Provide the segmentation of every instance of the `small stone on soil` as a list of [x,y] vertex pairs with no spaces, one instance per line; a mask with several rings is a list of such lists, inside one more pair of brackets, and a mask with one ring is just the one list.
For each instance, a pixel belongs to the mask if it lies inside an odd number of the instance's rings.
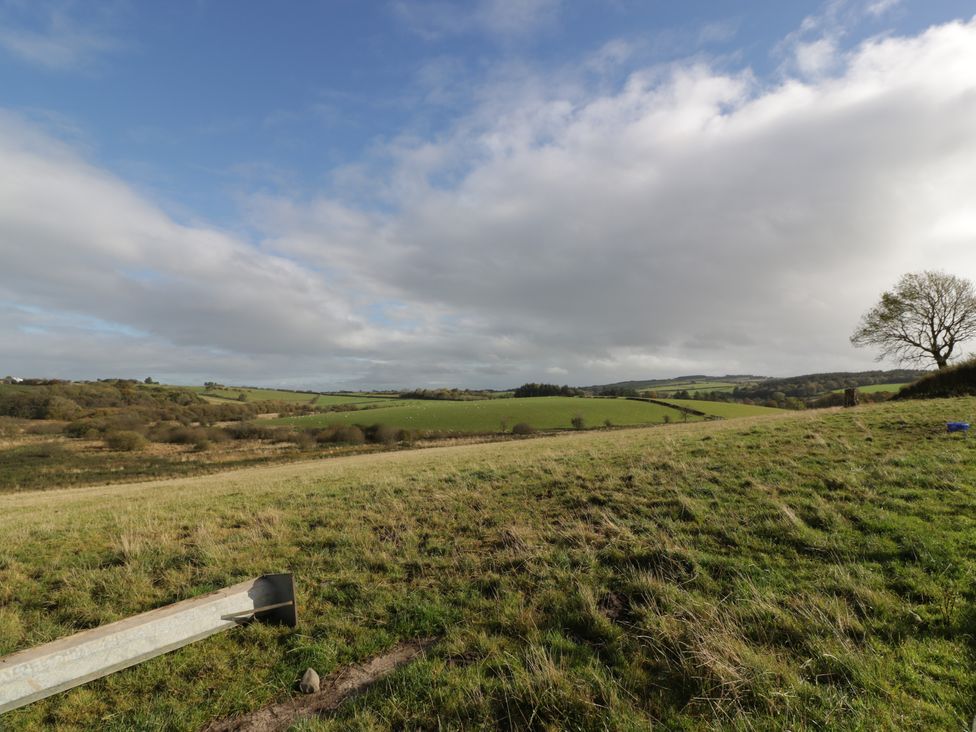
[[314,669],[308,668],[304,674],[299,684],[299,690],[306,694],[310,694],[318,692],[320,689],[320,677]]

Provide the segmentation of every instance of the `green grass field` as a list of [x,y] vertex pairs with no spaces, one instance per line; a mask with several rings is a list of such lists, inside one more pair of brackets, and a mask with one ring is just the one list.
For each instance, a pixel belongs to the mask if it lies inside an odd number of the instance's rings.
[[582,415],[586,427],[601,427],[608,418],[613,425],[633,425],[662,423],[666,414],[671,421],[683,421],[681,412],[658,405],[622,399],[593,399],[569,397],[536,397],[516,399],[495,399],[472,401],[400,400],[388,407],[371,409],[367,412],[350,412],[283,418],[272,422],[279,424],[292,424],[297,426],[360,425],[383,424],[395,428],[443,432],[478,433],[508,431],[517,423],[524,422],[537,429],[570,429],[573,416]]
[[199,385],[190,387],[181,387],[213,399],[233,401],[237,401],[241,392],[247,396],[247,401],[255,402],[264,401],[278,401],[292,403],[305,403],[317,406],[329,406],[341,404],[375,404],[391,398],[383,397],[351,394],[347,395],[332,395],[253,388],[238,388],[232,387],[216,389],[208,389]]
[[[892,393],[898,392],[901,388],[907,385],[907,383],[899,383],[895,384],[875,384],[866,386],[858,387],[858,391],[869,393],[889,392]],[[843,393],[845,389],[836,389],[831,393]]]
[[677,391],[687,390],[692,393],[696,391],[711,391],[730,392],[737,386],[743,386],[745,382],[703,381],[676,381],[659,387],[655,387],[650,391],[655,391],[660,394],[668,394]]
[[708,415],[723,418],[738,418],[743,417],[769,415],[783,412],[784,410],[753,405],[686,399],[668,399],[663,400],[669,403],[703,412]]
[[301,723],[300,730],[454,729],[693,730],[964,730],[972,721],[976,689],[976,441],[944,432],[947,418],[976,410],[976,398],[876,405],[626,431],[577,433],[513,442],[382,454],[242,470],[190,479],[0,496],[0,654],[22,649],[268,572],[292,570],[297,576],[301,625],[295,630],[253,624],[227,632],[3,716],[3,730],[183,730],[290,697],[305,667],[326,674],[414,637],[443,637],[427,655],[323,719]]

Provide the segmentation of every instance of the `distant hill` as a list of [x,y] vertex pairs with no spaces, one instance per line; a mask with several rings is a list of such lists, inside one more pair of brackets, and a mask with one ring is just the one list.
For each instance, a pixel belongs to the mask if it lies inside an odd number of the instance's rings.
[[862,389],[862,398],[872,400],[884,399],[902,385],[911,384],[931,373],[923,370],[895,369],[857,372],[823,372],[783,378],[776,378],[742,374],[721,376],[691,375],[665,379],[636,380],[584,387],[585,391],[593,395],[610,394],[626,396],[631,392],[644,396],[688,398],[758,404],[796,409],[806,406],[830,406],[843,401],[843,390],[854,387]]
[[650,389],[664,393],[682,390],[694,391],[699,390],[712,390],[716,388],[723,390],[730,390],[738,385],[756,383],[767,379],[768,377],[752,375],[736,375],[714,376],[696,374],[664,379],[634,380],[582,387],[586,392],[599,393],[606,391],[625,390],[633,390],[637,391]]
[[901,369],[855,372],[833,372],[809,374],[786,378],[768,379],[761,382],[736,388],[733,392],[734,397],[757,400],[772,399],[781,394],[793,398],[808,399],[846,388],[863,387],[881,384],[906,384],[914,382],[927,375],[929,371]]

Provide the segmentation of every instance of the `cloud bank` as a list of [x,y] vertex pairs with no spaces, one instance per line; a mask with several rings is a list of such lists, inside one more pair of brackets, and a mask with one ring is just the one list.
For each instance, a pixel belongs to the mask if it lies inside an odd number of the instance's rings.
[[582,66],[558,83],[522,72],[478,88],[474,107],[438,138],[391,143],[382,175],[368,181],[377,201],[315,196],[301,200],[254,195],[244,212],[259,235],[250,239],[197,222],[178,222],[118,178],[13,115],[0,116],[0,327],[5,371],[58,375],[146,375],[321,386],[506,385],[547,378],[579,383],[695,372],[795,373],[870,366],[870,354],[851,351],[847,338],[861,314],[902,272],[927,267],[976,278],[976,75],[976,20],[939,25],[915,37],[874,39],[846,52],[834,48],[826,65],[811,51],[806,71],[766,85],[745,69],[729,72],[699,60],[633,71],[615,87]]

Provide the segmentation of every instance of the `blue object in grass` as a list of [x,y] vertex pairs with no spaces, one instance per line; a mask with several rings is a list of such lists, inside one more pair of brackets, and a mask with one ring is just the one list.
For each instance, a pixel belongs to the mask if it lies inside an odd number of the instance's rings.
[[967,432],[970,428],[970,424],[965,422],[947,422],[947,432],[951,433],[956,432]]

